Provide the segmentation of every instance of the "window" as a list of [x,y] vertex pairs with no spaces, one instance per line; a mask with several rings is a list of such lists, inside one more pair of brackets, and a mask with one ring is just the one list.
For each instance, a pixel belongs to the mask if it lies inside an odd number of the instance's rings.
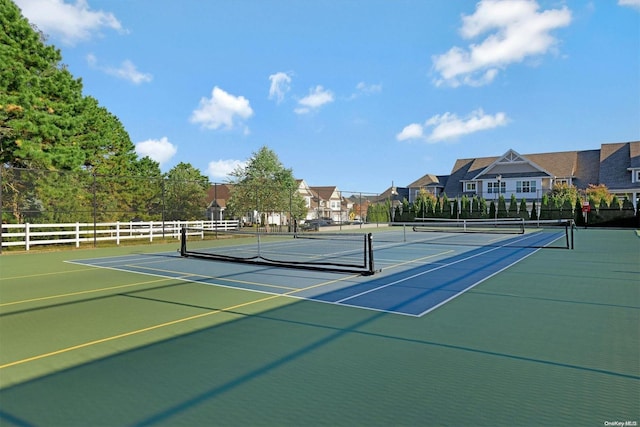
[[634,170],[633,173],[633,177],[636,178],[632,181],[637,183],[640,182],[640,170]]
[[506,183],[504,182],[500,182],[496,181],[494,182],[488,182],[488,193],[506,193]]
[[467,182],[465,185],[465,191],[470,192],[475,192],[476,190],[476,183],[474,182]]
[[338,201],[331,201],[331,208],[332,210],[336,210],[340,209],[340,202]]
[[536,181],[517,181],[516,186],[516,192],[519,193],[535,193],[536,191]]
[[536,191],[536,182],[534,181],[517,181],[516,184],[516,192],[519,193],[535,193]]

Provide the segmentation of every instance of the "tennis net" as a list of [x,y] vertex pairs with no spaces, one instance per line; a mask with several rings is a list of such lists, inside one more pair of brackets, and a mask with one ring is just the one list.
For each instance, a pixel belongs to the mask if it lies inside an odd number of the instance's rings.
[[510,219],[491,220],[481,219],[437,219],[423,218],[412,224],[412,230],[416,232],[438,232],[461,233],[507,234],[525,234],[525,224],[524,220],[516,218]]
[[233,230],[213,230],[182,227],[180,256],[208,259],[212,260],[321,271],[370,275],[375,273],[373,256],[372,235],[360,233],[318,233],[308,234],[260,232]]
[[485,219],[429,219],[408,223],[392,223],[389,228],[389,232],[376,234],[376,242],[421,243],[447,245],[482,246],[500,246],[516,248],[543,248],[574,249],[574,224],[572,220],[543,220],[527,221],[515,218],[491,220]]

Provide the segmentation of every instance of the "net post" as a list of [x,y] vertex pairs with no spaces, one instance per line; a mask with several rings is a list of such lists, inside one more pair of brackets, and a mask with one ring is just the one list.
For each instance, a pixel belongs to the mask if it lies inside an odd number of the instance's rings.
[[369,259],[368,262],[368,269],[367,274],[371,275],[375,273],[375,270],[373,254],[373,246],[372,239],[373,241],[372,233],[367,233],[365,243],[366,249],[365,253],[368,254]]
[[186,255],[186,228],[187,227],[183,226],[181,228],[181,238],[180,253],[182,257],[185,257]]
[[574,248],[574,231],[575,225],[572,219],[569,221],[570,235],[570,249],[573,250]]

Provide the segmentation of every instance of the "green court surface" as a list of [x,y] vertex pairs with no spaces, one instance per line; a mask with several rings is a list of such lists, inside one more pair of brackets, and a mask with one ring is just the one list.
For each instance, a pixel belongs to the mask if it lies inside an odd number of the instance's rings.
[[[640,422],[640,239],[634,230],[577,229],[574,250],[542,249],[483,281],[460,296],[420,317],[294,298],[286,294],[253,292],[187,277],[168,277],[69,263],[64,261],[175,251],[179,244],[1,254],[0,259],[0,426],[419,426],[441,425],[474,426],[609,425]],[[301,271],[283,276],[289,282],[305,278],[310,272]],[[264,275],[275,275],[278,269],[264,268]]]

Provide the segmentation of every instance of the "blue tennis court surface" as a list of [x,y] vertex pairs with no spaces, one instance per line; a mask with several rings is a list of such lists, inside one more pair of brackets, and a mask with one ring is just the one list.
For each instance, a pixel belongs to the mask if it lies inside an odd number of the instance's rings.
[[421,316],[437,308],[537,251],[540,248],[564,236],[548,233],[536,233],[519,236],[497,236],[482,247],[476,242],[466,244],[456,241],[457,237],[446,238],[441,234],[433,235],[433,241],[398,244],[381,242],[374,246],[376,268],[382,271],[372,276],[288,269],[279,267],[252,265],[181,257],[177,252],[90,259],[73,261],[78,264],[170,278],[209,285],[228,287],[295,298],[412,316]]

